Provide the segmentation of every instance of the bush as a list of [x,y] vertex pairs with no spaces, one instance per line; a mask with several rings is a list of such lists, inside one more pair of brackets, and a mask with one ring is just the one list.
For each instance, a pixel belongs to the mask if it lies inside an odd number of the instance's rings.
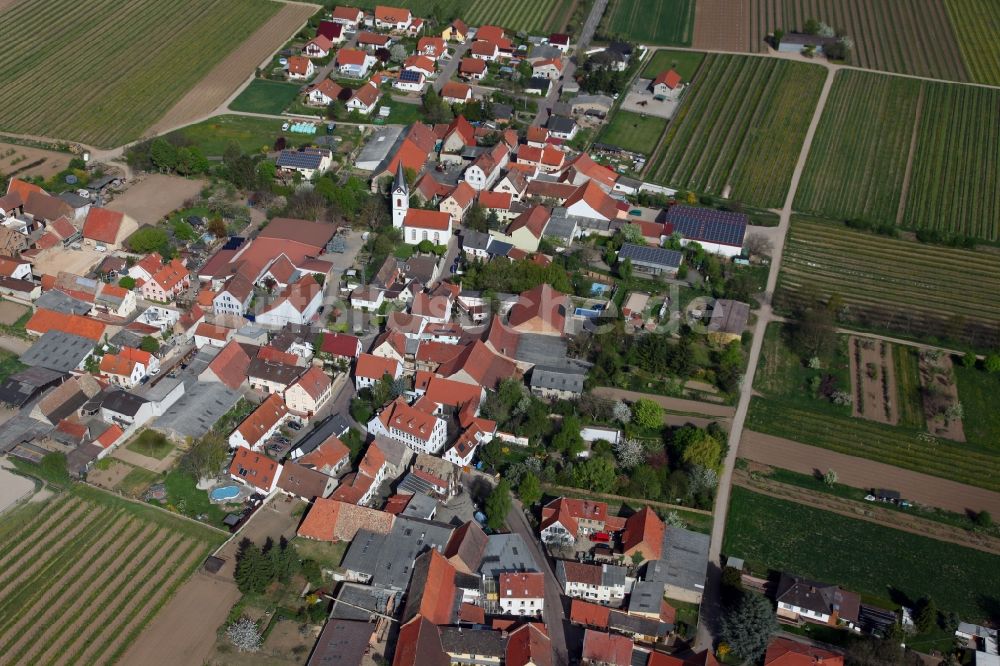
[[663,423],[663,410],[658,404],[649,399],[641,398],[634,403],[633,410],[633,417],[635,424],[643,428],[650,429],[654,429],[662,427]]

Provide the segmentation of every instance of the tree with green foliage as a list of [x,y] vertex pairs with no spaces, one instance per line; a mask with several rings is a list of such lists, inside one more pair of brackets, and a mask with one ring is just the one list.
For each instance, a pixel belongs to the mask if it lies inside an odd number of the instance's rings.
[[229,450],[227,435],[213,430],[208,432],[204,436],[192,443],[181,459],[180,465],[181,469],[197,479],[208,477],[218,474],[228,458]]
[[150,147],[150,158],[153,164],[162,171],[171,171],[175,169],[177,165],[178,153],[177,147],[162,137],[154,140]]
[[552,447],[556,450],[564,454],[567,458],[575,458],[579,453],[583,451],[584,444],[581,432],[582,426],[580,419],[575,415],[571,414],[564,417],[559,430],[552,439]]
[[935,602],[929,597],[925,596],[918,601],[916,615],[914,619],[916,626],[920,633],[927,633],[935,629],[938,623],[938,611]]
[[977,527],[984,528],[990,528],[993,524],[992,516],[987,510],[983,510],[976,513],[974,518],[974,522]]
[[829,308],[814,306],[806,309],[800,313],[799,320],[792,328],[791,342],[794,351],[803,359],[826,356],[836,345],[836,333],[833,314]]
[[720,620],[719,638],[727,644],[735,655],[746,662],[754,662],[761,658],[766,650],[772,635],[779,629],[774,609],[767,598],[759,594],[745,591],[737,602],[724,612]]
[[996,353],[991,353],[985,357],[984,364],[984,368],[991,374],[1000,373],[1000,354]]
[[963,367],[971,369],[971,368],[975,368],[977,361],[977,357],[974,351],[970,350],[961,355],[961,360]]
[[262,594],[271,580],[270,570],[270,565],[259,548],[248,539],[244,538],[240,544],[240,548],[237,557],[234,578],[241,593],[246,594]]
[[430,86],[423,97],[422,108],[424,112],[426,121],[431,124],[441,124],[451,122],[453,114],[447,104],[440,96],[433,86]]
[[663,411],[659,404],[647,398],[641,398],[635,402],[632,409],[633,415],[633,422],[640,427],[646,429],[654,429],[662,427],[663,423]]
[[525,506],[531,506],[537,503],[542,497],[542,492],[540,482],[537,475],[528,472],[522,479],[518,487],[518,495]]
[[716,470],[720,467],[723,449],[723,443],[703,429],[691,426],[687,426],[674,433],[674,443],[681,451],[681,458],[685,464]]
[[611,493],[616,489],[618,480],[614,460],[605,456],[595,456],[573,466],[572,477],[575,486],[600,493]]
[[70,481],[66,455],[60,452],[55,452],[44,455],[39,464],[40,474],[45,480],[62,485],[68,484]]
[[160,343],[153,336],[145,335],[140,342],[140,349],[149,353],[154,354],[158,352],[160,348]]
[[485,503],[485,513],[487,517],[487,526],[494,531],[501,529],[511,508],[510,485],[506,480],[501,480],[491,492]]
[[469,229],[485,233],[489,230],[488,220],[483,208],[477,201],[469,208],[463,221],[463,226]]
[[162,255],[164,249],[169,247],[169,241],[167,232],[162,227],[148,226],[143,226],[129,237],[127,241],[128,248],[133,252],[141,254],[146,254],[155,251],[159,251]]
[[126,275],[121,278],[118,282],[118,285],[123,288],[130,290],[135,288],[136,284],[136,280],[130,276]]

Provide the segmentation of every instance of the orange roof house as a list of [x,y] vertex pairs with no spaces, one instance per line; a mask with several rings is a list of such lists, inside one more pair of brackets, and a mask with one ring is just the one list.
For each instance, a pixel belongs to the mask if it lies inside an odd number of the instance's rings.
[[519,299],[511,309],[507,319],[509,324],[516,332],[531,333],[539,333],[551,335],[562,335],[568,310],[569,300],[567,296],[556,290],[546,283],[542,283],[529,291],[522,293]]
[[84,222],[82,232],[83,238],[108,245],[116,245],[122,240],[120,236],[124,220],[124,213],[98,207],[92,207],[89,212]]
[[782,637],[774,637],[768,646],[764,661],[764,666],[844,666],[844,656],[814,646],[810,644]]
[[643,561],[660,560],[662,553],[662,546],[665,529],[664,523],[648,506],[627,518],[622,536],[622,549],[625,556],[631,558],[637,554],[641,555]]
[[410,592],[407,598],[402,619],[404,623],[420,614],[436,625],[447,625],[452,623],[456,615],[458,607],[456,596],[455,576],[456,570],[446,558],[435,549],[432,548],[417,558],[414,566],[410,586]]
[[275,393],[269,395],[253,412],[246,417],[229,437],[229,443],[232,448],[243,447],[251,449],[258,448],[266,438],[276,431],[288,414],[288,410],[280,395]]
[[78,315],[66,314],[59,312],[43,309],[38,309],[25,325],[26,331],[30,334],[39,336],[51,330],[56,330],[66,333],[81,336],[98,342],[104,334],[105,325],[101,322],[91,318]]
[[472,95],[472,88],[464,84],[448,81],[443,87],[440,94],[442,98],[449,103],[463,103],[471,99]]
[[246,484],[267,495],[275,489],[281,470],[281,465],[275,461],[263,455],[241,447],[236,452],[229,469],[232,478]]
[[316,540],[338,542],[353,540],[360,529],[364,529],[380,534],[387,535],[391,530],[394,519],[392,514],[361,506],[332,499],[316,498],[313,504],[299,528],[297,534],[302,537]]
[[478,28],[475,35],[475,41],[484,41],[499,42],[505,38],[505,32],[503,28],[492,25],[485,25]]
[[679,73],[672,69],[660,73],[653,82],[654,89],[658,85],[665,85],[668,89],[672,90],[676,89],[681,82],[681,77]]

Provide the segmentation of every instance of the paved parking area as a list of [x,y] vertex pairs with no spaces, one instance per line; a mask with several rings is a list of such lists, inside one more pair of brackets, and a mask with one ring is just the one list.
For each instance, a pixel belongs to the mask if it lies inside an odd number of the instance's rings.
[[656,100],[649,87],[652,81],[648,79],[637,78],[633,83],[621,105],[622,110],[670,119],[674,116],[681,101],[665,100]]

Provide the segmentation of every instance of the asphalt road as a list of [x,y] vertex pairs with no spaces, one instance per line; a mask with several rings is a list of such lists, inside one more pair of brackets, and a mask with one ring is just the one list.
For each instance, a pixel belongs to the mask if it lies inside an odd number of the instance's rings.
[[554,659],[553,666],[568,666],[569,662],[564,623],[566,619],[562,603],[561,590],[550,561],[541,547],[539,539],[532,529],[525,516],[523,506],[516,498],[512,498],[512,506],[506,520],[507,527],[510,531],[521,535],[535,560],[541,567],[545,576],[545,606],[543,616],[552,644]]
[[440,69],[433,83],[434,89],[439,92],[443,87],[452,77],[456,72],[460,64],[462,58],[471,46],[471,40],[465,43],[456,45],[450,59],[446,60],[439,60],[439,65],[442,61],[444,64]]

